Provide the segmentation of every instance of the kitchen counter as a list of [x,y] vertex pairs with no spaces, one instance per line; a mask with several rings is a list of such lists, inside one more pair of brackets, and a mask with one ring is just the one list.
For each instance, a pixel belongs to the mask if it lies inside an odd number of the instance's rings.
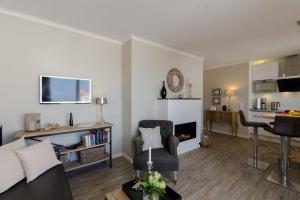
[[281,113],[285,111],[279,110],[269,110],[255,109],[249,109],[249,111],[256,112],[272,113]]

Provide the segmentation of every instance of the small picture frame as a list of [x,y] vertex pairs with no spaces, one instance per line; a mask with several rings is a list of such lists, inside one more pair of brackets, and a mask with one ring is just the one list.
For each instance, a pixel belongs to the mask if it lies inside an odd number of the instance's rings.
[[217,106],[213,105],[210,106],[210,111],[216,111],[217,110]]
[[215,96],[221,96],[221,88],[213,88],[212,91],[212,95]]
[[221,105],[221,97],[213,97],[213,105]]

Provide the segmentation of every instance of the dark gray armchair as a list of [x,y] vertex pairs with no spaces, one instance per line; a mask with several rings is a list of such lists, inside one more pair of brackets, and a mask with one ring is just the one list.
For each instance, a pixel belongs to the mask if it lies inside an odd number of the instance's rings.
[[[162,143],[165,148],[159,149],[152,149],[152,159],[154,166],[154,170],[161,171],[169,171],[173,172],[173,176],[175,183],[177,180],[177,174],[179,167],[179,160],[177,154],[177,149],[179,141],[173,134],[173,122],[165,120],[144,120],[139,123],[139,127],[148,128],[154,128],[160,126],[161,135]],[[136,171],[137,176],[140,176],[140,171],[147,171],[148,151],[142,151],[143,141],[140,132],[135,139],[135,155],[133,161],[134,168]]]

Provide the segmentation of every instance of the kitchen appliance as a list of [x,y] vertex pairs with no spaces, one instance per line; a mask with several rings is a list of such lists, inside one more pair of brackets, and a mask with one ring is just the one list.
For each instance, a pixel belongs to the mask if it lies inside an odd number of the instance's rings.
[[279,90],[279,92],[296,92],[300,91],[300,78],[287,78],[283,79],[278,79],[277,82]]
[[261,110],[266,110],[266,99],[264,98],[262,98],[261,105]]
[[254,109],[261,110],[266,110],[266,98],[256,98],[254,101],[254,107],[253,105]]
[[30,114],[25,114],[25,130],[30,132],[37,131],[41,129],[41,117],[40,113],[28,113]]
[[270,79],[266,79],[268,80],[259,80],[253,81],[253,91],[254,93],[267,92],[277,92],[277,87],[276,80]]
[[278,110],[278,109],[280,106],[280,102],[271,102],[271,110]]

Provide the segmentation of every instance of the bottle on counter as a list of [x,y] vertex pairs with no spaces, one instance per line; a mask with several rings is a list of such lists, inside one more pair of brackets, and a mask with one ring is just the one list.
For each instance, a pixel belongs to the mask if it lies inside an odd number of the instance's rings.
[[72,113],[70,113],[69,124],[69,126],[73,126],[73,117]]

